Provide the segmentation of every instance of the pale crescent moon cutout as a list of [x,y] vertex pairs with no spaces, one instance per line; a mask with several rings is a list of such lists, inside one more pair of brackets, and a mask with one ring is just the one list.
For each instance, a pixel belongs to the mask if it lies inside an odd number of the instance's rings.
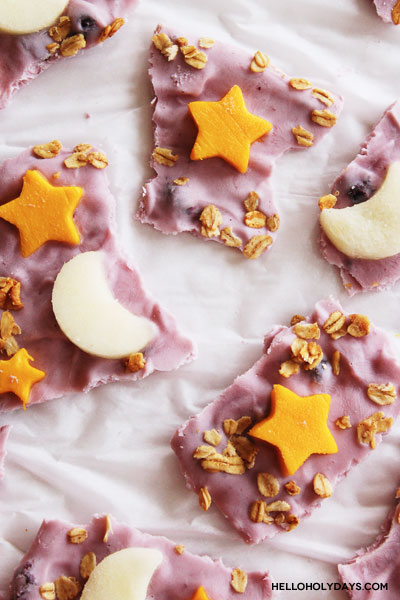
[[69,0],[0,0],[0,31],[11,34],[19,35],[37,32],[53,25],[58,17],[62,14],[69,3]]
[[55,281],[52,296],[53,311],[59,326],[68,339],[83,351],[96,356],[112,359],[123,358],[144,348],[155,336],[156,330],[151,320],[134,314],[120,304],[114,297],[109,286],[103,262],[104,254],[100,251],[92,251],[79,254],[63,265]]
[[351,258],[377,260],[386,258],[400,253],[400,161],[389,164],[385,179],[375,194],[365,202],[353,206],[340,209],[331,208],[322,210],[320,217],[321,227],[334,246],[340,251]]

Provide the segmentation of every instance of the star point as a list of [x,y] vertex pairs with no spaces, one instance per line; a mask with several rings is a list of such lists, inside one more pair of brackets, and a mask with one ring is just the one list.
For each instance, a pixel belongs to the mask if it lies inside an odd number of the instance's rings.
[[11,392],[18,396],[22,402],[24,410],[29,402],[31,388],[45,377],[46,373],[31,366],[29,362],[34,360],[28,353],[25,348],[21,348],[11,359],[0,361],[0,394],[4,393]]
[[192,600],[210,600],[210,599],[202,585],[201,587],[198,587],[191,599]]
[[202,160],[207,158],[220,157],[233,166],[241,173],[247,172],[251,144],[269,132],[273,125],[266,120],[251,113],[247,110],[241,88],[235,84],[222,99],[216,102],[212,101],[195,101],[188,104],[189,111],[198,127],[198,134],[190,156],[191,160]]
[[252,427],[249,433],[254,437],[274,445],[279,451],[283,469],[286,475],[293,475],[312,454],[330,454],[337,453],[338,449],[334,438],[327,425],[330,403],[330,394],[317,394],[303,397],[280,385],[274,385],[271,394],[271,412],[269,416]]

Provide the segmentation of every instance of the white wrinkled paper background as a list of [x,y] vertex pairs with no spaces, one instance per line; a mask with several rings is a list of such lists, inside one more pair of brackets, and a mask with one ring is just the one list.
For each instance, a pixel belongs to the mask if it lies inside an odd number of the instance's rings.
[[[228,566],[268,570],[277,582],[336,582],[336,563],[350,558],[360,546],[371,544],[393,503],[394,491],[400,481],[400,429],[397,423],[383,444],[336,488],[334,496],[294,531],[254,547],[247,547],[213,506],[206,514],[199,508],[195,494],[187,490],[168,442],[174,431],[187,417],[203,408],[261,355],[264,334],[274,323],[288,323],[293,313],[310,314],[315,302],[329,293],[339,298],[346,311],[366,313],[381,327],[400,333],[399,282],[391,292],[362,294],[349,299],[340,282],[338,272],[320,257],[317,242],[318,196],[327,193],[335,176],[357,153],[360,144],[388,105],[399,96],[400,29],[381,22],[370,0],[202,0],[196,3],[179,0],[142,0],[127,24],[112,40],[71,60],[61,61],[16,95],[11,105],[0,113],[0,159],[16,155],[27,146],[58,138],[68,147],[84,141],[104,147],[110,161],[108,173],[117,202],[119,235],[142,274],[147,289],[175,315],[182,328],[198,345],[198,360],[174,373],[158,373],[136,384],[121,383],[102,387],[85,396],[80,394],[0,417],[0,424],[14,425],[9,439],[5,479],[0,485],[0,590],[4,590],[15,566],[32,541],[43,517],[58,518],[84,524],[94,512],[110,512],[118,519],[151,533],[166,535],[192,551],[222,558]],[[265,51],[276,66],[292,76],[306,76],[321,87],[343,94],[346,104],[340,121],[319,145],[305,152],[291,153],[279,161],[273,178],[281,222],[280,234],[270,253],[257,261],[246,261],[239,253],[212,243],[202,243],[188,235],[166,236],[131,220],[142,183],[152,175],[147,161],[152,148],[151,89],[147,76],[147,55],[152,32],[158,22],[171,25],[193,42],[205,35],[241,46],[244,52]],[[281,599],[346,599],[344,592],[284,592]]]

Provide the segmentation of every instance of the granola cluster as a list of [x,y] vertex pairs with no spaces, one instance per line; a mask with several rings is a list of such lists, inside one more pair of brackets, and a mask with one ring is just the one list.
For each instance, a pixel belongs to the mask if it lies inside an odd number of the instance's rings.
[[[200,70],[206,66],[208,58],[206,54],[195,46],[190,44],[185,37],[179,37],[173,41],[167,34],[158,32],[152,38],[152,40],[154,45],[168,61],[173,61],[177,57],[179,52],[180,52],[186,64],[187,64],[193,68]],[[213,39],[208,37],[202,37],[198,42],[198,46],[203,49],[209,49],[213,47],[215,43]]]
[[14,311],[21,310],[24,306],[21,300],[21,285],[19,281],[11,277],[0,277],[0,309],[3,309],[0,319],[0,357],[3,352],[7,357],[11,357],[18,352],[19,346],[15,336],[22,334],[21,329],[15,321],[13,316],[10,311]]

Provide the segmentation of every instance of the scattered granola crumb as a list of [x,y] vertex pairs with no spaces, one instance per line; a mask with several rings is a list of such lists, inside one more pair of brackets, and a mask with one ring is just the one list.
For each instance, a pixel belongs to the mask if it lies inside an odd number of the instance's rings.
[[199,46],[204,49],[208,49],[214,46],[215,44],[215,42],[212,38],[208,37],[201,37],[199,41]]
[[64,41],[69,34],[71,30],[72,25],[70,17],[66,16],[61,16],[56,24],[49,29],[48,33],[51,38],[56,42],[60,42]]
[[312,121],[321,126],[326,127],[331,127],[335,125],[337,121],[337,115],[336,115],[325,109],[323,110],[313,110],[311,116]]
[[214,453],[201,460],[201,467],[205,470],[212,473],[223,472],[235,475],[242,475],[245,471],[245,465],[243,460],[236,452],[232,456],[232,449],[234,452],[233,448],[227,447],[228,452],[221,454],[214,451]]
[[293,375],[298,374],[300,368],[298,363],[297,363],[292,360],[287,360],[282,363],[279,370],[279,374],[286,378],[288,378],[292,376]]
[[257,51],[254,56],[250,64],[250,70],[253,72],[257,73],[264,72],[269,65],[270,64],[270,60],[268,56],[260,51]]
[[159,164],[170,167],[173,167],[177,161],[179,157],[178,155],[174,155],[170,149],[166,148],[156,147],[152,154],[153,157]]
[[242,570],[238,568],[234,568],[231,573],[231,580],[230,585],[236,592],[240,593],[244,593],[246,589],[247,585],[247,574]]
[[369,444],[371,449],[375,449],[376,445],[375,434],[385,432],[389,430],[393,423],[393,419],[390,417],[386,417],[382,411],[378,411],[360,422],[357,426],[357,439],[360,444]]
[[225,228],[221,230],[220,237],[220,238],[227,246],[232,247],[239,247],[242,245],[242,241],[239,237],[234,234],[231,227],[225,227]]
[[21,329],[16,323],[11,313],[6,309],[2,314],[0,320],[0,352],[5,352],[9,358],[10,357],[17,353],[19,349],[19,346],[14,336],[21,334]]
[[307,79],[303,78],[291,78],[289,81],[289,85],[295,89],[298,90],[305,90],[311,88],[312,86],[311,82]]
[[333,208],[336,204],[337,200],[336,196],[332,194],[328,194],[320,197],[319,202],[318,200],[318,205],[321,211],[325,209]]
[[220,444],[222,437],[220,433],[215,429],[210,430],[206,431],[203,434],[204,441],[213,446],[217,446]]
[[343,430],[348,429],[352,427],[350,420],[350,417],[347,415],[343,415],[335,421],[335,423],[338,428]]
[[289,511],[291,507],[290,506],[286,501],[278,500],[265,505],[265,510],[268,512],[285,512]]
[[280,491],[280,487],[279,482],[276,477],[269,473],[265,472],[259,472],[257,475],[257,486],[260,494],[266,497],[273,497],[277,495]]
[[88,535],[86,530],[82,528],[78,527],[75,527],[68,531],[67,535],[69,539],[69,541],[73,544],[80,544],[84,542],[87,538]]
[[244,221],[245,225],[251,228],[261,228],[265,227],[267,218],[265,214],[257,210],[253,211],[245,213]]
[[112,23],[104,28],[101,33],[98,39],[98,43],[102,43],[103,42],[107,39],[112,37],[124,24],[125,23],[124,19],[120,18],[116,18]]
[[336,350],[333,352],[332,359],[332,370],[334,375],[337,376],[340,374],[340,360],[341,356],[340,351]]
[[71,169],[80,168],[86,166],[88,162],[88,159],[85,153],[81,152],[74,152],[73,154],[68,157],[64,160],[64,164],[67,168]]
[[316,473],[313,479],[313,487],[315,494],[323,498],[327,498],[331,496],[333,491],[332,486],[328,478],[324,474],[320,473]]
[[55,42],[47,45],[46,48],[48,50],[49,54],[54,54],[59,50],[60,46],[60,44]]
[[259,523],[264,522],[262,523],[270,524],[273,522],[273,518],[267,514],[266,509],[266,504],[263,500],[258,500],[253,502],[250,506],[249,513],[249,517],[252,522]]
[[[338,333],[343,330],[346,322],[346,318],[341,311],[335,311],[330,314],[328,318],[325,322],[323,326],[324,331],[331,336]],[[346,329],[345,332],[346,334]]]
[[98,169],[102,169],[109,165],[108,160],[105,154],[100,152],[92,152],[87,155],[88,162],[93,166]]
[[175,178],[173,182],[175,185],[182,186],[187,184],[189,180],[189,178],[185,177],[181,177],[179,178]]
[[181,555],[183,554],[185,550],[185,546],[183,544],[179,544],[174,547],[174,552],[175,550],[176,554]]
[[392,9],[392,14],[391,12],[392,19],[392,23],[393,21],[394,25],[399,25],[400,23],[400,0],[398,0]]
[[72,600],[79,594],[81,590],[81,586],[79,582],[73,577],[60,576],[55,582],[55,588],[57,600]]
[[54,600],[56,599],[55,590],[55,584],[52,582],[47,582],[40,586],[39,591],[40,595],[43,599],[44,600]]
[[259,258],[264,251],[273,243],[273,239],[268,235],[254,235],[245,246],[243,250],[244,256],[249,259],[255,259]]
[[109,535],[113,533],[112,522],[111,518],[109,514],[108,513],[105,517],[105,534],[104,532],[103,542],[106,543],[108,542]]
[[296,337],[291,346],[292,356],[294,361],[302,365],[305,370],[311,370],[317,367],[323,359],[323,352],[321,346],[312,341],[308,342],[300,338]]
[[249,212],[254,211],[258,208],[259,200],[259,195],[254,191],[250,191],[248,195],[244,201],[244,205],[247,211]]
[[128,372],[133,372],[131,373],[137,372],[145,367],[146,363],[146,361],[144,358],[143,353],[139,352],[135,353],[132,353],[125,361],[125,365],[127,373]]
[[59,179],[61,174],[60,171],[56,171],[58,172],[53,173],[52,177],[55,179]]
[[57,140],[52,140],[54,141],[44,144],[40,145],[36,145],[33,147],[33,151],[36,156],[40,158],[47,159],[52,158],[58,155],[62,147],[62,143]]
[[21,300],[20,296],[21,290],[21,283],[17,280],[11,277],[0,277],[0,309],[17,310],[23,309],[24,305]]
[[269,216],[266,221],[266,226],[269,231],[274,232],[278,230],[280,226],[280,218],[278,214],[274,214],[274,215]]
[[293,326],[300,322],[305,320],[306,318],[305,316],[296,314],[297,315],[293,315],[292,319],[291,317],[290,325]]
[[189,45],[182,45],[180,49],[185,61],[188,65],[200,70],[205,67],[208,59],[206,54],[203,52],[198,50],[195,46]]
[[63,57],[68,57],[76,55],[80,49],[86,48],[86,42],[85,37],[81,34],[77,34],[66,38],[61,44],[60,48],[60,52]]
[[212,205],[207,205],[202,211],[200,215],[199,219],[202,224],[201,230],[201,234],[206,237],[218,237],[220,234],[219,226],[222,224],[222,216],[219,210],[216,206]]
[[297,126],[293,128],[292,127],[292,132],[295,137],[298,144],[299,145],[309,147],[313,145],[313,136],[312,132],[309,131],[304,128],[300,125]]
[[81,152],[85,153],[85,154],[91,150],[91,145],[86,143],[79,143],[81,144],[77,144],[74,148],[74,152]]
[[96,556],[93,552],[89,552],[82,557],[80,564],[80,574],[83,579],[87,579],[96,567],[97,561]]
[[319,100],[324,104],[327,106],[332,106],[330,105],[334,104],[334,99],[331,94],[327,91],[319,88],[314,88],[312,91],[312,95]]
[[223,422],[223,427],[225,434],[229,437],[235,434],[241,435],[246,429],[250,427],[252,423],[251,417],[247,416],[242,416],[239,420],[229,419],[225,419]]
[[305,340],[312,339],[320,339],[320,332],[319,328],[318,323],[305,323],[301,322],[294,325],[293,331],[298,337]]
[[369,333],[371,328],[370,322],[367,316],[360,314],[350,314],[349,317],[351,323],[347,328],[347,332],[354,337],[363,337]]
[[203,487],[200,489],[199,496],[199,504],[202,509],[202,510],[206,511],[210,508],[212,501],[211,496],[207,487]]
[[287,493],[292,496],[295,495],[297,495],[301,492],[301,488],[295,483],[296,482],[292,480],[288,482],[284,485],[284,486]]
[[387,405],[391,404],[395,401],[397,396],[395,386],[391,382],[384,384],[378,384],[372,383],[368,385],[367,392],[369,399],[379,405]]

